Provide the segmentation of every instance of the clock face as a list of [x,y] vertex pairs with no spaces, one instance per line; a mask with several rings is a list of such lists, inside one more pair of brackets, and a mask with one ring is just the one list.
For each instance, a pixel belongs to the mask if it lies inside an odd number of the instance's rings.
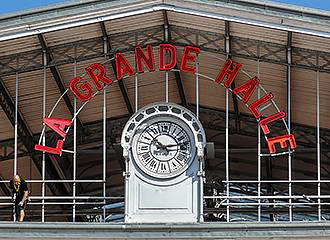
[[194,141],[190,129],[183,123],[172,121],[154,121],[142,130],[141,134],[138,135],[133,146],[133,153],[135,160],[141,169],[148,174],[155,177],[166,178],[175,176],[183,172],[189,165],[195,152]]

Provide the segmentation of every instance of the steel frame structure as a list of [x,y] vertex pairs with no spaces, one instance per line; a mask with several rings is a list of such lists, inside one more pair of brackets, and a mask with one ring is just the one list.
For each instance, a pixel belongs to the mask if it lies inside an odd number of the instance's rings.
[[[108,35],[103,24],[99,23],[104,37],[68,43],[51,47],[47,47],[41,34],[40,36],[41,49],[6,56],[1,59],[1,64],[0,76],[16,75],[16,95],[19,89],[18,82],[19,74],[30,71],[39,70],[44,70],[44,89],[43,116],[47,116],[45,108],[46,83],[47,79],[46,70],[51,69],[62,95],[65,91],[55,67],[70,63],[73,64],[76,73],[76,64],[82,61],[100,58],[112,59],[118,48],[123,52],[133,51],[135,46],[131,40],[136,39],[141,35],[146,38],[138,45],[144,46],[148,44],[156,45],[165,42],[178,46],[194,45],[199,47],[205,53],[209,52],[233,58],[238,57],[255,60],[259,70],[260,61],[287,66],[287,118],[289,132],[297,132],[296,139],[298,145],[305,147],[297,149],[297,153],[302,152],[315,152],[317,157],[317,179],[310,180],[304,179],[292,180],[292,154],[288,153],[288,179],[272,179],[271,173],[267,173],[271,179],[263,180],[261,176],[262,166],[262,158],[268,158],[268,168],[272,170],[272,156],[264,152],[261,141],[260,127],[256,127],[256,120],[250,116],[239,113],[237,106],[234,113],[229,111],[229,90],[226,91],[226,109],[222,111],[218,109],[209,109],[199,105],[199,85],[198,60],[196,66],[196,105],[187,103],[183,89],[179,71],[174,71],[181,99],[182,104],[195,111],[206,129],[214,130],[224,134],[226,141],[225,149],[217,149],[216,153],[225,154],[224,181],[224,191],[210,196],[205,196],[205,200],[212,200],[216,206],[213,211],[225,211],[225,218],[226,222],[235,221],[231,217],[231,211],[236,212],[239,205],[252,206],[257,208],[249,211],[256,211],[256,221],[262,221],[264,217],[263,211],[275,211],[273,206],[281,206],[288,211],[287,221],[294,221],[294,207],[299,206],[304,207],[317,206],[317,220],[328,219],[329,215],[327,206],[330,205],[330,193],[322,194],[321,184],[330,184],[330,179],[322,175],[321,154],[329,159],[330,149],[328,149],[330,130],[320,129],[320,95],[319,72],[330,73],[330,53],[292,47],[292,33],[288,31],[288,40],[287,45],[283,45],[249,39],[230,35],[230,22],[226,21],[225,34],[220,34],[169,25],[164,9],[164,26],[148,28]],[[73,155],[73,170],[72,175],[63,170],[65,179],[61,179],[59,170],[53,163],[57,161],[61,169],[66,169],[61,159],[54,159],[46,163],[46,158],[51,158],[43,154],[41,165],[37,154],[33,150],[32,143],[36,142],[38,136],[26,135],[29,131],[19,112],[17,94],[14,102],[10,102],[10,98],[0,80],[0,95],[1,105],[15,129],[15,139],[1,142],[0,146],[4,154],[0,157],[1,161],[14,159],[14,175],[17,171],[17,157],[29,156],[34,159],[41,173],[42,179],[27,181],[42,183],[42,196],[31,197],[35,200],[42,200],[31,204],[42,205],[42,221],[45,221],[45,206],[54,204],[63,205],[72,205],[72,221],[76,221],[76,205],[101,204],[105,205],[107,200],[122,199],[106,196],[106,165],[109,148],[109,142],[118,137],[133,109],[132,105],[129,101],[124,83],[119,81],[120,89],[125,100],[129,115],[119,119],[108,118],[106,110],[106,90],[104,91],[102,124],[96,123],[82,126],[78,117],[74,118],[74,126],[66,146],[71,145],[74,150],[66,152]],[[301,68],[316,71],[317,124],[316,129],[291,123],[291,68]],[[231,162],[230,153],[236,151],[230,147],[230,138],[235,134],[258,138],[258,149],[238,149],[237,152],[256,152],[258,160],[257,169],[257,180],[231,180],[229,166]],[[102,150],[103,164],[102,179],[90,180],[76,180],[76,158],[78,146],[98,141]],[[102,183],[102,197],[88,196],[76,196],[76,183]],[[292,187],[294,183],[317,184],[317,194],[298,195],[293,192]],[[64,183],[60,191],[52,190],[56,196],[45,196],[45,183],[52,187],[51,183]],[[288,187],[284,193],[275,195],[273,190],[267,191],[277,184],[284,184]],[[77,138],[77,124],[87,132],[95,132],[100,134],[90,134],[81,139]],[[69,110],[73,116],[77,113],[77,106],[75,101],[72,107],[69,99],[65,101]],[[135,111],[138,105],[138,79],[136,75],[135,96]],[[167,74],[165,97],[166,101],[170,101],[168,97],[168,72]],[[45,179],[45,173],[48,169],[51,173],[51,179]],[[28,65],[21,65],[20,59],[30,60]],[[273,124],[277,132],[283,131],[279,124]],[[3,182],[8,184],[8,180],[1,180],[0,185],[4,188]],[[77,50],[83,53],[78,56],[74,54]],[[198,39],[203,39],[205,43],[199,44]],[[8,200],[10,197],[0,197],[1,200]],[[237,105],[237,99],[233,98],[233,104]],[[60,202],[44,201],[56,199]],[[104,208],[103,219],[107,216]],[[11,205],[8,203],[0,203],[0,205]],[[78,200],[94,200],[94,202],[84,201]],[[251,49],[258,49],[257,54]],[[115,62],[111,61],[114,70]],[[72,196],[67,195],[71,190]],[[46,139],[43,135],[43,144]],[[324,207],[327,211],[323,213]]]

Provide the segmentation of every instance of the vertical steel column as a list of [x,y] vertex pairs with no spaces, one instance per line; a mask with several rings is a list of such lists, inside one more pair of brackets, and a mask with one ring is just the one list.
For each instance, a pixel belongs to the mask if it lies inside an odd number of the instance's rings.
[[15,136],[14,151],[14,167],[13,171],[15,176],[17,173],[17,162],[18,144],[18,132],[17,134],[18,126],[18,91],[19,86],[18,88],[19,81],[18,83],[19,77],[18,72],[16,72],[16,78],[15,95],[15,123],[14,132]]
[[106,142],[106,121],[107,117],[106,100],[106,90],[104,87],[103,102],[103,198],[104,196],[103,205],[104,203],[103,212],[103,221],[105,221],[106,213],[105,205],[106,205],[106,166]]
[[[139,111],[138,110],[138,72],[136,58],[135,60],[135,112]],[[136,45],[138,45],[138,42],[136,38]]]
[[[321,198],[320,200],[321,192],[321,167],[320,142],[320,74],[318,69],[316,73],[317,81],[317,166],[318,176],[317,174],[318,180],[318,219],[320,222],[322,218],[321,205]],[[317,58],[316,61],[318,68],[319,66],[319,54],[317,54]]]
[[227,222],[230,222],[229,196],[230,187],[229,184],[229,145],[229,91],[226,87],[226,160],[225,158],[226,166],[226,183],[227,181],[226,187],[227,205]]
[[196,59],[196,71],[195,75],[196,81],[196,115],[198,120],[199,118],[199,57],[197,54]]
[[[261,194],[261,136],[260,121],[258,121],[258,141],[257,139],[258,145],[258,155],[257,159],[258,163],[257,171],[258,175],[257,174],[258,182],[258,222],[262,221],[261,220],[261,198],[260,200]],[[257,76],[260,80],[260,62],[258,58],[257,65]],[[258,86],[257,94],[258,99],[260,99],[260,89]],[[258,44],[257,53],[258,51],[257,56],[259,57],[260,50],[260,46]]]
[[[43,120],[46,116],[46,95],[47,77],[47,67],[46,69],[47,63],[47,55],[46,50],[43,50],[43,60],[44,66],[43,71],[44,75],[43,84]],[[45,199],[44,201],[45,195],[45,162],[45,152],[43,152],[42,157],[42,222],[46,221],[45,220]],[[46,131],[45,134],[43,136],[43,144],[45,147],[46,143]]]
[[[104,88],[103,91],[104,91],[103,96],[103,198],[104,196],[103,205],[104,203],[103,210],[103,221],[105,221],[106,213],[106,207],[105,209],[106,201],[106,157],[106,143],[107,145],[106,138],[107,137],[106,135],[107,131],[106,130],[107,109],[106,98],[106,88]],[[107,57],[106,55],[108,51],[107,46],[108,46],[107,39],[108,38],[104,38],[104,51],[105,61]],[[136,100],[136,104],[135,105],[137,109],[137,98]],[[137,80],[137,75],[136,77],[136,82]]]
[[[15,93],[15,123],[14,132],[15,136],[14,147],[14,158],[13,175],[16,175],[17,173],[17,162],[18,144],[18,105],[18,98],[19,80],[18,82],[19,78],[18,72],[16,72]],[[13,218],[14,222],[16,221],[15,206],[13,206]],[[17,70],[19,66],[18,59],[18,55],[17,57]]]
[[[291,131],[291,73],[292,53],[292,32],[288,32],[287,47],[287,108],[288,118],[287,116],[289,135]],[[292,192],[292,159],[291,154],[289,151],[288,160],[288,177],[289,183],[288,187],[289,193],[289,221],[291,222],[293,217],[292,214],[292,198],[291,200]]]
[[[226,186],[227,206],[227,222],[230,222],[230,215],[229,198],[230,194],[229,193],[230,189],[229,178],[230,180],[229,173],[229,91],[226,87],[226,124],[225,122],[226,128],[226,160],[225,158],[226,166],[226,179],[227,183]],[[230,45],[229,28],[229,24],[230,24],[227,20],[225,23],[225,30],[226,34],[225,39],[225,49],[227,58],[229,58],[230,50]]]
[[[196,82],[196,116],[198,120],[199,118],[199,57],[197,54],[196,59],[196,70],[195,74]],[[199,174],[198,172],[200,184],[199,185],[201,197],[202,200],[203,198],[203,159],[200,159],[199,157]],[[199,221],[202,222],[203,220],[203,201],[201,201],[200,204],[200,212]]]
[[[73,180],[73,214],[72,221],[75,222],[76,214],[76,198],[75,200],[76,194],[76,166],[77,148],[77,130],[76,132],[77,125],[76,116],[74,119],[74,125],[73,129],[74,133],[73,140]],[[77,67],[76,58],[77,54],[76,51],[77,51],[75,46],[75,53],[74,72],[74,77],[78,76],[77,75]],[[77,100],[78,99],[74,98],[74,117],[77,111]]]
[[[74,134],[74,141],[73,139],[74,144],[73,151],[74,151],[73,156],[73,222],[75,222],[76,212],[76,199],[75,201],[76,193],[76,164],[77,140],[77,133],[76,128],[77,126],[76,121],[76,117],[74,120],[74,130],[73,128]],[[74,114],[76,114],[77,108],[77,101],[75,97],[74,99]]]
[[[168,102],[169,100],[169,73],[166,69],[165,74],[165,101]],[[168,42],[169,38],[169,32],[168,25],[167,14],[166,16],[164,19],[164,38],[165,42]],[[164,14],[166,14],[165,12]],[[166,21],[165,19],[166,18]]]
[[168,84],[169,86],[168,80],[169,82],[169,74],[167,70],[165,73],[166,82],[165,85],[166,85],[165,88],[166,94],[165,99],[168,104],[169,98],[169,90],[168,86],[169,88]]
[[135,73],[135,112],[138,111],[138,75],[139,74]]

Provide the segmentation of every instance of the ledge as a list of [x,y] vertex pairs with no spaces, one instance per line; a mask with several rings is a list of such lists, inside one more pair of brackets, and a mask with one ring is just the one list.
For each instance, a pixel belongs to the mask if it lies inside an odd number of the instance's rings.
[[311,222],[307,223],[303,222],[295,223],[284,222],[278,223],[209,223],[187,224],[133,224],[113,223],[109,224],[99,223],[22,223],[2,222],[0,225],[0,239],[4,239],[8,238],[15,239],[44,239],[48,238],[59,239],[145,239],[211,239],[234,239],[239,238],[240,240],[245,239],[286,239],[290,238],[297,239],[330,239],[330,223],[322,222]]

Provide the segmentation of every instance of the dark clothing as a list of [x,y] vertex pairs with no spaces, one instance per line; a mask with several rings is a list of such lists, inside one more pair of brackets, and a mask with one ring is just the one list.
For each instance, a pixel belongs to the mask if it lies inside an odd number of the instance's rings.
[[23,180],[21,180],[19,186],[15,188],[15,187],[12,180],[10,182],[9,188],[10,188],[12,192],[12,196],[15,198],[15,204],[18,204],[23,198],[25,190],[26,191],[28,191],[27,183]]
[[19,218],[20,214],[21,209],[22,210],[25,210],[27,205],[27,200],[25,201],[24,202],[22,206],[17,205],[20,203],[18,202],[16,203],[15,201],[15,210],[16,218]]

